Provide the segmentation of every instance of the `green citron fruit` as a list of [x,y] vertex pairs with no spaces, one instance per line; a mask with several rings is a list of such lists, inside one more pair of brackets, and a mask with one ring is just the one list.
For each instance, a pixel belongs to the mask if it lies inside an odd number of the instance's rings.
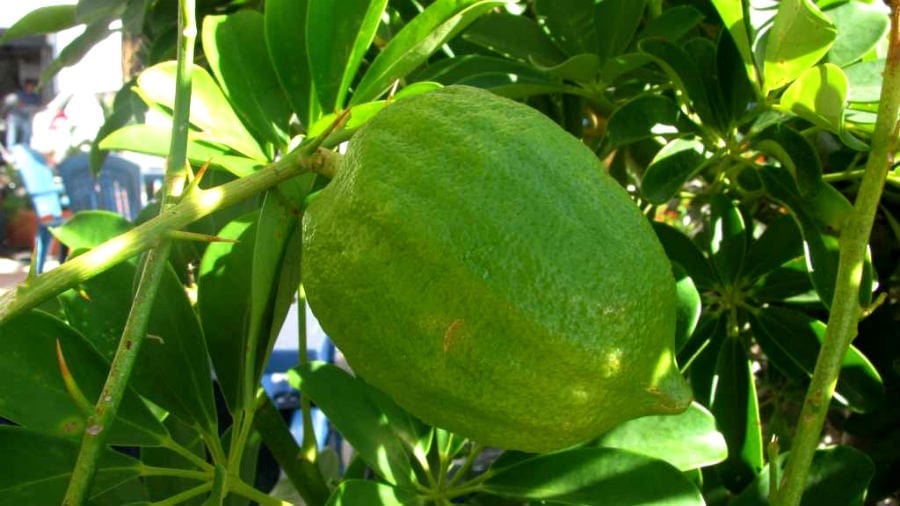
[[458,433],[486,445],[526,451],[550,451],[583,442],[633,417],[684,411],[692,397],[675,364],[673,350],[676,292],[669,262],[648,221],[587,148],[540,113],[524,105],[471,87],[452,86],[388,105],[355,134],[334,178],[309,207],[303,221],[303,281],[310,305],[324,329],[343,352],[354,371],[422,420]]

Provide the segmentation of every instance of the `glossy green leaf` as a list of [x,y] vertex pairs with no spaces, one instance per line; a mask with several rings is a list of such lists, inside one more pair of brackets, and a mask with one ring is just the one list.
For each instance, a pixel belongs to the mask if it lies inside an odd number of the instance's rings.
[[742,214],[734,202],[722,194],[717,194],[713,196],[711,207],[711,216],[712,236],[710,240],[710,247],[713,261],[720,280],[727,286],[736,282],[739,278],[747,248],[747,232]]
[[600,69],[600,80],[607,83],[614,83],[619,79],[630,75],[630,73],[635,72],[653,61],[652,57],[646,54],[637,52],[632,52],[613,57],[607,60]]
[[[867,488],[875,472],[874,464],[866,454],[849,446],[836,446],[831,448],[818,450],[814,453],[812,462],[800,502],[800,506],[816,506],[828,504],[861,506],[865,502]],[[769,504],[768,497],[770,486],[769,482],[770,474],[768,464],[759,474],[750,486],[731,503],[734,506],[760,506]],[[779,476],[784,476],[784,469],[790,456],[790,452],[780,454],[777,464],[781,470]]]
[[626,422],[603,435],[596,442],[597,446],[623,449],[665,461],[683,471],[712,465],[722,461],[727,457],[727,449],[724,438],[716,429],[715,419],[709,411],[698,403],[693,403],[685,412],[677,415],[659,416],[648,416]]
[[848,90],[848,81],[842,70],[835,65],[826,63],[809,69],[804,72],[785,90],[780,100],[780,106],[786,110],[833,132],[840,133],[842,128],[844,107]]
[[772,271],[790,261],[803,256],[803,248],[801,232],[793,218],[785,214],[767,225],[762,235],[749,245],[744,264],[744,276],[748,279],[754,279]]
[[[263,161],[267,159],[256,140],[249,132],[237,115],[223,93],[210,74],[202,67],[194,66],[192,73],[192,86],[190,116],[191,123],[201,129],[205,138],[229,147],[253,159]],[[155,103],[170,109],[174,106],[176,66],[176,61],[167,61],[155,65],[143,71],[138,77],[137,82],[143,96]]]
[[[792,362],[787,364],[782,360],[772,362],[777,367],[782,368],[788,373],[792,373],[796,367],[811,377],[825,334],[825,324],[800,312],[773,306],[752,313],[753,328],[760,344],[765,352],[781,353]],[[860,351],[851,345],[845,354],[836,389],[836,399],[855,411],[866,412],[875,409],[881,405],[884,389],[881,378],[876,369]]]
[[301,124],[307,127],[316,119],[314,112],[320,110],[314,90],[310,73],[306,43],[306,23],[309,0],[266,0],[264,17],[266,40],[270,58],[282,88]]
[[702,315],[695,331],[689,340],[678,354],[678,363],[687,368],[687,372],[696,401],[708,407],[711,403],[714,382],[716,381],[716,367],[719,354],[726,337],[727,329],[727,318],[713,315]]
[[230,222],[215,235],[227,239],[232,239],[238,242],[215,242],[208,246],[198,269],[197,309],[204,331],[209,352],[224,400],[232,413],[237,412],[243,402],[240,396],[245,342],[247,327],[247,310],[249,306],[251,270],[246,267],[252,264],[258,213],[254,212]]
[[692,6],[688,5],[680,5],[666,9],[658,16],[649,20],[640,32],[638,38],[644,38],[659,37],[670,41],[675,42],[695,28],[704,19],[704,14]]
[[638,44],[641,51],[653,57],[655,63],[663,69],[677,87],[682,90],[686,102],[697,114],[704,123],[716,127],[718,119],[707,91],[707,82],[704,77],[710,70],[698,68],[694,59],[685,49],[663,39],[656,38],[643,40]]
[[[442,59],[426,68],[413,76],[417,81],[434,81],[446,85],[464,82],[472,77],[486,74],[493,75],[513,75],[516,82],[522,79],[551,81],[550,77],[545,75],[532,66],[505,58],[470,54],[451,58]],[[488,19],[489,15],[481,19]]]
[[606,61],[623,53],[631,43],[644,15],[646,0],[605,0],[596,4],[595,11],[595,25],[598,36],[597,52],[602,62]]
[[79,0],[76,10],[76,16],[79,21],[83,23],[89,23],[101,19],[106,19],[108,22],[121,16],[124,12],[128,0]]
[[619,146],[640,140],[661,136],[678,136],[696,129],[695,125],[686,117],[676,103],[667,97],[656,94],[641,94],[619,107],[611,116],[607,125],[608,140],[615,145]]
[[[0,370],[4,371],[4,380],[0,384],[0,416],[32,430],[80,442],[84,430],[86,413],[73,400],[66,388],[57,356],[57,342],[73,379],[92,408],[99,397],[108,373],[109,366],[81,335],[71,327],[47,314],[39,311],[30,311],[0,326]],[[129,390],[125,395],[107,437],[108,444],[142,446],[159,444],[167,432],[138,397]]]
[[395,80],[402,78],[422,63],[448,40],[465,28],[487,11],[502,4],[499,0],[437,0],[402,28],[377,56],[362,78],[353,95],[349,104],[353,105],[374,100],[391,87]]
[[40,77],[40,82],[39,86],[44,86],[50,83],[52,79],[61,69],[78,63],[96,44],[105,39],[112,33],[109,28],[109,20],[99,20],[86,26],[83,32],[74,39],[61,50],[54,60],[42,70]]
[[482,490],[499,496],[538,501],[542,500],[567,504],[643,504],[698,505],[704,504],[700,493],[676,468],[665,462],[627,451],[610,448],[580,447],[555,453],[527,457],[514,464],[499,469],[489,478],[483,482]]
[[722,117],[728,119],[728,124],[722,126],[728,128],[742,123],[744,119],[755,107],[760,101],[757,84],[748,77],[745,64],[741,59],[741,55],[732,37],[728,33],[722,32],[719,36],[716,51],[716,73],[718,80],[719,95],[722,97],[723,105]]
[[882,5],[876,4],[868,4],[857,1],[851,1],[838,4],[825,10],[824,15],[836,26],[837,34],[833,45],[826,55],[828,61],[842,67],[857,61],[877,45],[887,33],[889,25],[889,10]]
[[573,55],[588,53],[593,54],[598,46],[598,33],[595,28],[594,12],[595,8],[595,0],[534,0],[534,11],[539,21],[546,29],[549,35],[566,54]]
[[752,48],[755,37],[749,25],[749,3],[742,0],[711,0],[731,38],[737,49],[746,72],[747,77],[753,82],[758,82],[758,73]]
[[676,138],[668,143],[657,153],[644,173],[641,183],[641,193],[650,203],[662,204],[674,197],[685,183],[700,172],[704,167],[710,156],[706,151],[703,142],[696,138]]
[[688,340],[694,331],[699,319],[702,307],[700,294],[692,279],[688,275],[687,271],[678,264],[673,264],[673,270],[675,275],[676,281],[677,302],[676,307],[676,324],[675,341],[676,349],[680,349]]
[[54,33],[76,26],[80,23],[76,18],[76,5],[52,5],[33,9],[21,18],[5,31],[0,43],[5,43],[12,40],[29,36]]
[[[19,427],[0,425],[0,446],[3,450],[3,457],[0,461],[0,506],[44,505],[61,504],[69,482],[79,449],[78,443],[29,431]],[[93,497],[138,476],[140,472],[140,462],[113,450],[103,449],[99,457],[96,471],[88,497]]]
[[[837,239],[826,232],[828,228],[840,230],[844,219],[851,210],[851,206],[844,196],[825,182],[812,198],[802,198],[796,185],[786,170],[775,167],[765,167],[760,173],[767,190],[771,196],[780,201],[788,207],[800,228],[804,242],[804,250],[809,268],[810,277],[824,305],[829,307],[833,297],[838,261],[838,248]],[[868,305],[871,296],[872,272],[870,261],[866,261],[860,298],[864,306]]]
[[347,92],[367,50],[374,39],[382,13],[387,5],[387,0],[346,0],[339,2],[328,0],[309,0],[306,27],[306,46],[315,90],[325,114],[343,109]]
[[670,260],[684,268],[696,285],[701,288],[710,288],[716,284],[715,275],[711,268],[709,263],[701,251],[688,236],[674,227],[658,222],[653,222],[652,225]]
[[548,67],[542,67],[538,65],[538,69],[561,79],[586,83],[593,82],[600,67],[600,62],[596,55],[591,53],[582,53],[571,57],[556,66]]
[[782,266],[774,269],[759,279],[749,291],[754,301],[760,303],[796,303],[810,305],[816,305],[820,304],[820,298],[811,281],[807,268],[805,258],[801,257],[790,261]]
[[795,178],[801,195],[805,197],[814,195],[821,188],[822,178],[822,169],[818,154],[812,144],[802,135],[792,128],[784,124],[776,124],[765,129],[753,138],[751,146],[776,158]]
[[[171,134],[171,128],[162,125],[134,124],[126,126],[111,133],[101,141],[100,148],[108,150],[123,150],[165,157],[169,152],[169,142]],[[223,147],[217,147],[197,138],[193,133],[188,132],[187,154],[188,160],[195,166],[201,166],[209,162],[212,167],[221,167],[239,177],[251,174],[262,165],[261,161],[239,156],[227,154],[227,149]]]
[[93,247],[107,240],[130,230],[133,226],[129,221],[117,213],[101,210],[87,210],[78,213],[59,227],[51,229],[54,236],[71,250],[75,250]]
[[717,466],[719,476],[725,486],[731,491],[738,492],[744,489],[752,481],[763,465],[761,428],[756,390],[750,364],[743,346],[739,340],[729,336],[722,345],[716,365],[716,378],[712,395],[711,410],[715,417],[718,429],[724,435],[728,449],[728,458]]
[[333,365],[319,362],[314,362],[291,370],[288,375],[292,385],[308,396],[327,416],[337,429],[359,454],[370,468],[386,481],[393,484],[408,485],[416,480],[410,461],[411,451],[427,430],[424,424],[405,412],[384,394]]
[[410,490],[402,489],[386,484],[374,481],[351,479],[342,482],[334,491],[325,506],[367,506],[372,505],[395,506],[415,506],[424,505],[425,501],[417,497],[415,493]]
[[763,70],[764,94],[776,90],[792,82],[817,63],[830,49],[836,37],[836,30],[834,26],[810,0],[784,0],[779,3],[772,27],[767,36]]
[[[132,374],[131,384],[137,391],[165,409],[189,422],[193,422],[215,434],[217,424],[208,356],[201,327],[183,286],[172,268],[162,277],[148,325],[148,336],[141,349],[141,360],[137,361]],[[70,290],[60,295],[70,324],[84,335],[107,361],[114,355],[129,312],[137,266],[135,261],[121,263],[81,284],[77,290]],[[109,231],[115,230],[115,224],[97,228]],[[108,217],[112,224],[121,218]],[[98,243],[105,238],[94,236]]]
[[866,61],[857,63],[849,66],[843,69],[849,83],[849,94],[847,98],[851,102],[859,102],[870,103],[880,101],[882,82],[882,75],[885,65],[885,60],[880,59],[878,60]]
[[291,108],[269,59],[265,38],[264,18],[262,14],[251,10],[242,10],[232,14],[219,16],[208,16],[204,18],[201,36],[205,55],[209,66],[227,98],[239,115],[260,140],[271,143],[277,148],[288,144],[288,122],[291,115]]
[[[727,89],[720,81],[719,68],[723,61],[731,65],[723,67],[723,71],[733,71],[738,61],[728,58],[718,59],[718,47],[715,42],[704,37],[695,37],[682,44],[682,48],[694,62],[694,67],[700,71],[702,76],[701,80],[705,88],[706,99],[711,110],[703,120],[706,125],[722,132],[726,132],[731,124],[735,123],[732,113],[732,107],[725,104],[723,92],[738,93],[738,89]],[[739,81],[735,79],[741,76],[728,76],[731,85]]]
[[[502,12],[489,12],[472,24],[462,35],[464,39],[499,54],[522,62],[548,66],[558,65],[566,59],[566,55],[558,48],[543,30],[538,23],[526,17]],[[461,59],[476,55],[460,55]]]
[[[259,216],[256,228],[251,268],[249,308],[245,349],[255,350],[254,377],[248,387],[257,385],[264,370],[269,355],[286,316],[289,307],[300,284],[300,235],[299,208],[315,180],[315,175],[307,175],[302,178],[284,183],[276,190],[267,192]],[[253,401],[253,390],[243,392],[245,400]]]

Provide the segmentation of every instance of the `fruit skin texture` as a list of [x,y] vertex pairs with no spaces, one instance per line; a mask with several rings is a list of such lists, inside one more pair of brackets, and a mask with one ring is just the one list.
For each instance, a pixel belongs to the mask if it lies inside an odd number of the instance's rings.
[[628,419],[651,414],[676,413],[686,409],[692,396],[674,364],[675,286],[668,261],[647,220],[589,150],[547,118],[528,107],[475,88],[452,86],[389,105],[355,134],[335,178],[309,207],[303,219],[303,280],[310,305],[324,329],[343,352],[354,371],[422,420],[458,433],[485,445],[535,452],[552,451],[588,440]]

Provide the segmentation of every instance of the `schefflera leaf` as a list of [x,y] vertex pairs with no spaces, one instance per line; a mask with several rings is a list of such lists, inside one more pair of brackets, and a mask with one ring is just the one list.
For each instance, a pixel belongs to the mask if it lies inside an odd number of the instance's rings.
[[715,464],[724,460],[727,456],[727,448],[723,435],[717,431],[715,418],[706,408],[695,402],[683,413],[676,415],[643,417],[626,422],[600,437],[595,444],[600,447],[617,448],[630,451],[666,461],[680,470],[685,471]]
[[[482,484],[482,489],[486,492],[504,497],[564,504],[641,504],[700,505],[704,504],[700,491],[690,483],[680,471],[666,462],[628,451],[612,448],[579,447],[573,449],[542,455],[518,455],[509,466],[501,466]],[[501,457],[494,465],[506,464],[510,461]]]
[[[4,449],[0,463],[0,506],[42,505],[61,504],[79,451],[78,443],[12,426],[0,426],[0,448]],[[94,497],[140,475],[141,462],[118,452],[104,448],[100,455],[95,476],[88,497]]]
[[[0,326],[0,367],[5,378],[0,384],[0,415],[31,430],[73,440],[79,441],[85,429],[86,407],[92,408],[99,396],[108,373],[109,365],[93,347],[72,327],[44,312],[32,310]],[[127,390],[107,437],[108,444],[136,446],[157,446],[169,434],[134,392]],[[91,406],[79,406],[67,389],[57,351],[62,355],[67,372]]]

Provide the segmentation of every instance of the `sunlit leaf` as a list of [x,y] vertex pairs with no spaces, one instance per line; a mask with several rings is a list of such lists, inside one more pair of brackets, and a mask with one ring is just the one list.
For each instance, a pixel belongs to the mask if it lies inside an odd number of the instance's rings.
[[76,18],[76,5],[52,5],[33,9],[7,29],[0,40],[1,44],[16,39],[29,36],[53,33],[75,26],[80,23]]
[[764,93],[778,89],[800,77],[805,71],[817,63],[828,51],[834,42],[836,35],[836,28],[811,0],[784,0],[779,3],[772,27],[767,35],[763,75]]
[[749,3],[742,0],[711,0],[730,35],[737,49],[743,63],[748,78],[753,82],[758,82],[758,75],[752,49],[752,44],[755,38],[748,23],[749,13]]
[[837,133],[841,132],[843,121],[843,113],[848,90],[848,82],[846,76],[840,68],[832,64],[823,64],[804,71],[797,78],[785,91],[780,98],[780,105],[783,109],[831,131]]
[[868,4],[857,1],[850,1],[838,4],[823,11],[826,17],[834,24],[837,31],[835,42],[827,54],[827,60],[839,66],[845,66],[860,59],[880,42],[887,32],[889,25],[889,10],[882,5],[876,4]]

